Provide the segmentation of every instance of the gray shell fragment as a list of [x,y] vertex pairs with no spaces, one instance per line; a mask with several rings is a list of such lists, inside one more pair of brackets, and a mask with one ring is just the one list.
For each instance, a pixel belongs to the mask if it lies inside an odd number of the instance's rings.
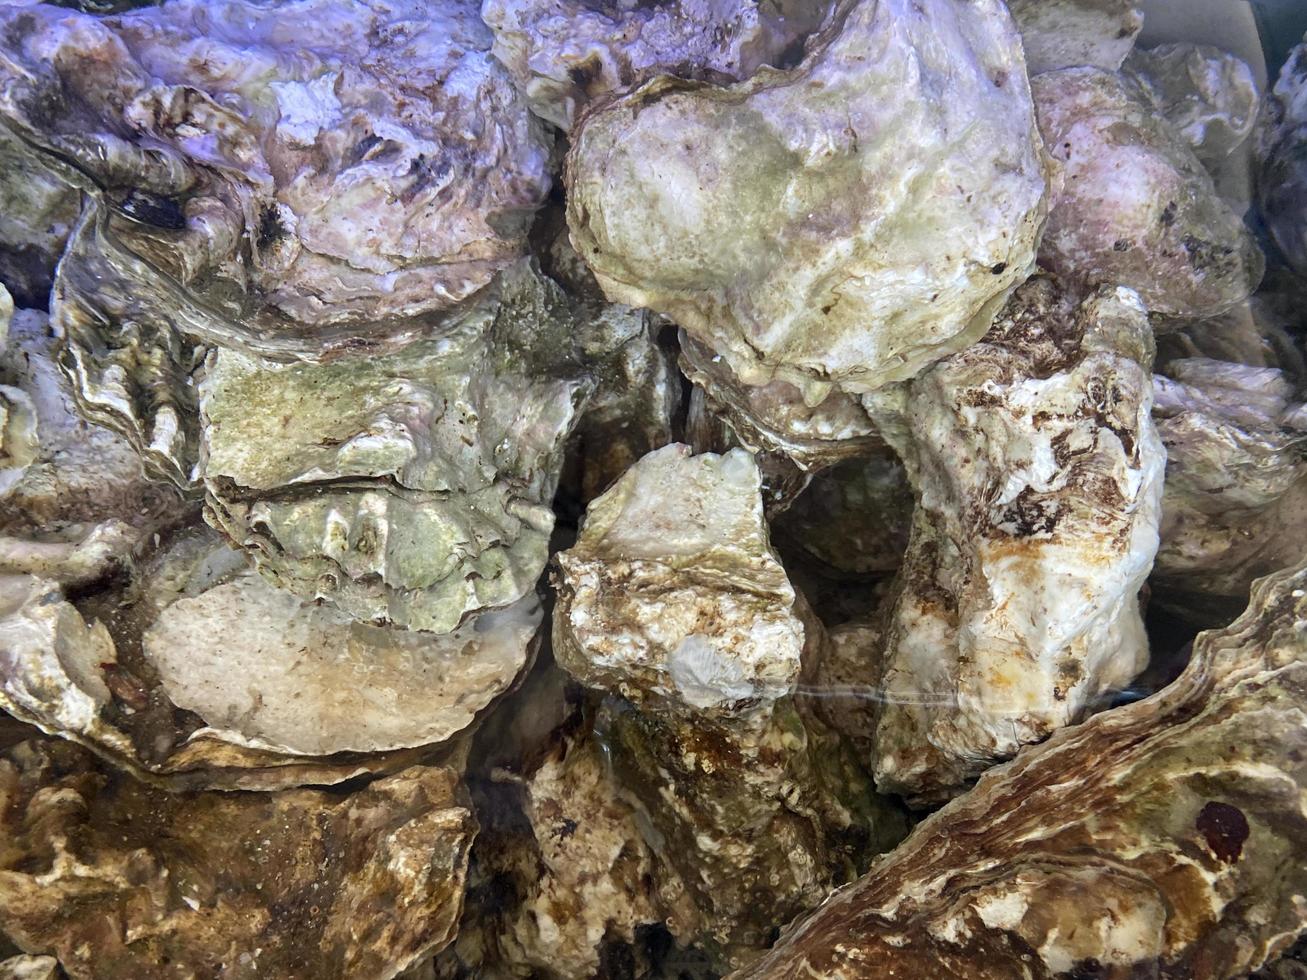
[[1269,98],[1257,139],[1261,167],[1258,182],[1258,195],[1262,215],[1273,238],[1290,266],[1301,276],[1307,276],[1307,81],[1307,43],[1302,43],[1290,52]]
[[1164,454],[1151,418],[1152,334],[1137,296],[1128,290],[1103,289],[1078,305],[1053,279],[1038,277],[1019,289],[985,340],[931,369],[896,393],[868,397],[869,407],[906,463],[918,497],[910,544],[885,630],[883,660],[868,657],[869,680],[879,684],[884,700],[877,717],[875,769],[878,787],[928,801],[952,796],[990,764],[1080,718],[1096,695],[1129,682],[1146,664],[1149,651],[1136,599],[1157,550]]
[[495,35],[493,51],[526,94],[534,111],[556,126],[568,131],[586,105],[661,73],[741,81],[753,75],[762,65],[780,66],[827,15],[827,0],[675,0],[669,3],[635,4],[617,0],[483,0],[480,13]]
[[1010,0],[1009,7],[1020,28],[1030,75],[1067,67],[1094,66],[1112,70],[1119,69],[1131,51],[1144,22],[1140,3],[1135,0]]
[[852,391],[868,390],[917,373],[924,365],[979,338],[1008,291],[1029,274],[1044,213],[1044,166],[1016,30],[1000,0],[843,0],[798,67],[730,86],[666,79],[654,80],[585,117],[567,159],[568,221],[574,243],[610,299],[663,312],[718,355],[743,384],[758,385],[778,378],[799,388],[806,403],[817,404],[834,383]]
[[211,354],[200,389],[204,436],[202,468],[209,520],[249,553],[269,581],[306,599],[325,598],[357,619],[438,632],[454,630],[471,612],[511,604],[529,592],[544,569],[563,447],[590,389],[572,358],[572,316],[556,289],[524,265],[505,278],[500,289],[442,332],[393,353],[319,363],[281,363],[228,349]]
[[1161,543],[1153,581],[1159,601],[1207,625],[1218,625],[1222,611],[1243,603],[1253,580],[1307,553],[1307,411],[1295,400],[1293,387],[1279,370],[1199,358],[1172,361],[1167,367],[1168,376],[1155,378],[1157,427],[1168,452]]
[[1054,165],[1054,193],[1039,258],[1062,277],[1087,285],[1121,285],[1136,290],[1151,313],[1173,316],[1212,316],[1246,299],[1261,279],[1265,262],[1249,231],[1218,194],[1212,180],[1185,139],[1148,104],[1139,86],[1117,74],[1093,68],[1075,68],[1041,74],[1031,81],[1041,129]]

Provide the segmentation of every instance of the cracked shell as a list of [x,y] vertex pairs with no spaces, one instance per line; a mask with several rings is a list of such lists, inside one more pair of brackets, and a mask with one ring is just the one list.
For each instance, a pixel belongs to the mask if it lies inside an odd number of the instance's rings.
[[1044,163],[1016,30],[1000,0],[843,0],[795,69],[763,72],[735,86],[659,78],[588,114],[577,129],[567,165],[568,220],[573,242],[610,299],[663,312],[718,355],[745,385],[788,380],[814,405],[835,385],[861,392],[916,374],[926,364],[979,339],[1009,290],[1029,275],[1044,214]]

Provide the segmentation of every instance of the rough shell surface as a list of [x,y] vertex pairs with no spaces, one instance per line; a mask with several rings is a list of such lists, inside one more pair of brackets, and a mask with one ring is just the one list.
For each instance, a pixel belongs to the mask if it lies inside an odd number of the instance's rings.
[[470,726],[479,712],[510,686],[527,661],[542,617],[538,600],[531,594],[506,609],[481,613],[450,634],[436,634],[373,626],[355,621],[331,607],[307,603],[266,583],[257,573],[247,572],[192,596],[183,596],[166,608],[143,636],[143,654],[159,675],[162,690],[175,706],[197,714],[210,729],[241,745],[294,755],[325,756],[341,752],[382,752],[446,741]]
[[0,811],[4,827],[0,856],[0,931],[26,949],[53,952],[72,980],[155,977],[162,964],[175,976],[392,976],[450,941],[461,909],[467,854],[477,826],[456,774],[447,768],[415,767],[343,795],[303,788],[271,794],[227,793],[170,794],[101,767],[86,750],[58,740],[32,740],[10,749],[0,760]]
[[119,246],[147,261],[148,270],[193,293],[209,318],[248,334],[372,334],[388,320],[443,309],[470,296],[524,251],[527,226],[548,187],[548,141],[490,50],[491,37],[471,0],[433,6],[413,0],[299,0],[259,4],[237,1],[180,0],[101,18],[39,3],[0,10],[5,56],[0,111],[26,141],[71,167],[112,212]]
[[745,385],[787,380],[813,405],[836,383],[851,390],[869,390],[916,373],[926,364],[979,338],[1008,291],[1030,272],[1044,211],[1044,168],[1017,31],[999,0],[843,0],[798,67],[731,86],[665,79],[652,81],[585,117],[567,159],[568,219],[574,243],[611,299],[663,312],[720,356]]
[[592,503],[575,547],[560,554],[553,646],[559,662],[585,684],[610,693],[595,724],[622,784],[661,843],[654,850],[686,886],[704,917],[695,938],[720,965],[739,965],[766,946],[772,925],[815,903],[853,871],[859,858],[892,842],[902,830],[901,818],[873,795],[867,776],[816,717],[803,717],[793,698],[806,663],[821,647],[821,627],[797,598],[767,541],[758,468],[744,451],[690,456],[686,447],[673,445],[643,458],[611,491]]
[[1065,278],[1089,285],[1121,285],[1136,290],[1151,313],[1173,316],[1212,316],[1246,299],[1261,279],[1265,262],[1250,232],[1217,192],[1212,180],[1186,140],[1148,103],[1138,85],[1116,73],[1092,68],[1073,68],[1035,76],[1032,85],[1041,130],[1053,161],[1054,186],[1047,227],[1040,249],[1040,260]]
[[1153,584],[1161,602],[1184,608],[1202,622],[1215,625],[1228,606],[1243,604],[1252,581],[1290,563],[1307,551],[1307,412],[1295,396],[1294,387],[1280,370],[1194,357],[1169,363],[1166,377],[1155,378],[1157,426],[1168,455],[1161,538]]
[[1157,553],[1164,453],[1151,417],[1152,334],[1138,297],[1127,289],[1103,289],[1079,304],[1052,278],[1039,277],[1020,287],[984,341],[934,367],[898,392],[867,401],[904,461],[918,498],[911,537],[885,633],[878,683],[884,702],[877,717],[875,770],[878,787],[930,802],[954,794],[990,764],[1076,720],[1103,691],[1127,684],[1147,663],[1148,649],[1136,597]]
[[575,546],[557,556],[559,604],[555,614],[555,655],[559,664],[587,685],[613,691],[627,698],[730,711],[741,704],[767,704],[794,692],[806,635],[792,586],[770,547],[762,509],[759,470],[743,450],[691,457],[686,446],[672,445],[649,454],[628,471],[615,486],[592,503]]
[[5,127],[0,126],[0,280],[13,293],[18,305],[25,308],[43,308],[47,305],[55,268],[80,210],[77,192],[46,167],[41,158]]
[[704,409],[724,421],[732,442],[755,454],[782,455],[805,473],[819,471],[846,458],[865,456],[884,445],[857,397],[834,390],[816,405],[807,405],[800,389],[779,378],[762,385],[746,385],[732,372],[724,359],[682,331],[680,364],[682,372],[704,393]]
[[818,0],[675,0],[669,3],[633,4],[615,0],[483,0],[480,14],[495,36],[493,51],[528,98],[533,110],[560,129],[569,130],[585,106],[661,73],[719,80],[744,80],[764,65],[780,66],[827,15],[828,3]]
[[127,440],[109,430],[83,419],[77,410],[72,386],[58,365],[58,342],[44,313],[22,309],[12,316],[6,347],[0,354],[0,396],[5,412],[0,461],[0,568],[7,572],[35,574],[70,584],[90,582],[127,560],[133,548],[157,530],[178,519],[186,506],[171,487],[148,480],[139,457]]
[[1067,67],[1094,66],[1117,71],[1130,53],[1143,26],[1144,19],[1140,4],[1134,0],[1010,0],[1008,5],[1020,29],[1030,75]]
[[317,363],[277,362],[228,349],[211,355],[200,388],[207,518],[252,556],[269,581],[306,599],[324,598],[357,619],[438,632],[453,630],[470,613],[517,602],[533,588],[545,565],[555,517],[550,505],[560,475],[563,447],[591,387],[571,355],[573,319],[558,290],[523,263],[501,282],[501,296],[488,298],[446,330],[390,354]]
[[462,734],[492,700],[508,688],[531,653],[540,613],[533,597],[504,612],[486,614],[449,637],[390,630],[353,623],[339,614],[270,588],[209,530],[201,527],[180,532],[144,564],[129,585],[73,605],[53,582],[26,575],[0,578],[0,707],[45,731],[82,743],[130,772],[169,788],[213,787],[267,790],[303,784],[333,784],[367,773],[394,771],[422,756],[458,765],[467,748]]
[[1201,634],[1189,666],[1175,683],[1146,700],[1096,716],[984,775],[972,791],[921,823],[906,842],[812,916],[790,927],[771,953],[736,978],[852,980],[899,976],[951,976],[984,979],[1099,974],[1240,977],[1285,949],[1307,925],[1302,902],[1307,815],[1301,794],[1307,745],[1300,717],[1307,677],[1307,574],[1301,565],[1257,583],[1248,611],[1227,629]]
[[1300,275],[1307,277],[1307,125],[1307,42],[1292,49],[1269,96],[1257,140],[1261,166],[1258,183],[1258,198],[1267,227],[1288,264]]
[[1250,136],[1257,121],[1261,100],[1256,80],[1250,67],[1236,56],[1211,46],[1188,43],[1173,43],[1133,52],[1125,65],[1125,73],[1138,84],[1152,104],[1193,148],[1200,161],[1213,173]]

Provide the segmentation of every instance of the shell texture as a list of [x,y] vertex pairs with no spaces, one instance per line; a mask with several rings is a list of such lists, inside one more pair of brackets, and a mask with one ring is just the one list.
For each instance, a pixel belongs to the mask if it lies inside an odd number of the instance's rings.
[[1246,612],[1227,628],[1199,635],[1191,663],[1176,681],[1156,695],[1064,730],[983,776],[973,790],[923,821],[900,847],[812,915],[790,927],[771,953],[733,978],[849,980],[893,976],[1051,978],[1082,974],[1242,977],[1287,948],[1307,924],[1302,905],[1293,898],[1303,889],[1305,736],[1300,713],[1307,673],[1307,571],[1300,565],[1259,581]]
[[1011,0],[1009,7],[1020,30],[1030,74],[1070,67],[1094,66],[1114,71],[1120,68],[1133,48],[1144,22],[1141,4],[1133,0]]
[[207,518],[250,555],[269,581],[308,600],[324,598],[355,619],[437,632],[453,631],[469,614],[516,602],[532,590],[545,565],[555,515],[550,505],[561,471],[563,449],[591,387],[571,357],[573,320],[560,292],[524,263],[503,279],[499,296],[487,299],[441,333],[388,354],[318,363],[275,361],[225,348],[210,356],[199,388],[203,428],[203,473]]
[[1261,106],[1261,97],[1252,69],[1238,57],[1211,46],[1186,43],[1173,43],[1133,52],[1125,64],[1125,73],[1140,85],[1150,101],[1193,148],[1200,161],[1212,172],[1216,172],[1225,160],[1248,139],[1254,129]]
[[659,74],[718,80],[744,80],[766,65],[781,67],[822,22],[830,7],[825,0],[675,0],[663,3],[630,3],[620,0],[483,0],[480,14],[495,36],[493,51],[528,98],[534,111],[559,128],[569,131],[587,106]]
[[1307,39],[1292,49],[1268,98],[1266,108],[1257,136],[1257,145],[1260,168],[1258,183],[1258,200],[1269,231],[1287,264],[1300,276],[1307,275],[1307,197],[1307,111]]
[[1078,302],[1052,278],[1039,277],[1020,288],[983,342],[939,364],[897,392],[867,399],[888,438],[904,458],[917,496],[911,538],[887,621],[876,683],[880,687],[874,763],[878,787],[930,803],[954,795],[986,767],[1081,717],[1092,700],[1108,689],[1125,686],[1147,664],[1148,650],[1137,599],[1158,547],[1164,452],[1151,417],[1152,334],[1138,297],[1127,289],[1103,289]]
[[659,310],[712,350],[745,385],[761,385],[778,378],[799,388],[805,403],[816,406],[834,385],[857,393],[914,375],[927,364],[980,338],[1007,293],[1031,272],[1045,205],[1044,167],[1016,28],[999,0],[844,0],[792,70],[764,71],[735,86],[660,77],[593,111],[577,127],[566,166],[568,221],[574,244],[611,300]]
[[46,731],[79,741],[144,778],[173,787],[207,786],[273,789],[302,782],[333,783],[367,772],[393,771],[421,753],[459,758],[463,736],[492,702],[509,690],[534,653],[542,613],[534,594],[503,610],[485,612],[446,635],[360,624],[329,606],[307,602],[269,585],[214,533],[201,525],[181,531],[140,567],[131,586],[79,611],[52,582],[30,575],[5,577],[0,666],[0,707]]
[[800,710],[794,698],[805,666],[821,645],[821,627],[796,595],[768,543],[758,467],[744,451],[691,456],[686,446],[673,445],[648,455],[591,506],[575,546],[559,555],[553,650],[560,664],[586,685],[609,693],[595,723],[621,783],[661,842],[656,853],[677,872],[703,915],[698,940],[718,964],[739,965],[766,946],[770,924],[812,906],[852,871],[861,855],[891,842],[901,830],[901,817],[871,794],[865,774],[820,721]]
[[1120,74],[1097,68],[1071,68],[1037,75],[1031,82],[1041,130],[1053,163],[1054,186],[1047,228],[1039,251],[1041,262],[1063,277],[1089,286],[1120,285],[1137,291],[1150,313],[1171,317],[1213,316],[1247,299],[1261,280],[1265,261],[1249,230],[1221,197],[1189,142],[1154,108],[1138,85]]
[[1167,451],[1167,475],[1155,585],[1161,601],[1183,608],[1206,624],[1229,605],[1243,603],[1253,580],[1282,567],[1307,551],[1307,414],[1291,383],[1279,369],[1191,357],[1170,363],[1166,377],[1155,378],[1157,427]]
[[152,788],[103,766],[89,752],[66,742],[35,739],[9,749],[0,760],[0,811],[4,816],[4,846],[0,850],[0,930],[25,948],[51,950],[70,979],[158,976],[162,966],[173,976],[393,976],[450,942],[461,910],[467,856],[477,824],[455,772],[441,767],[413,767],[344,794],[304,788],[268,794],[224,793],[172,794]]

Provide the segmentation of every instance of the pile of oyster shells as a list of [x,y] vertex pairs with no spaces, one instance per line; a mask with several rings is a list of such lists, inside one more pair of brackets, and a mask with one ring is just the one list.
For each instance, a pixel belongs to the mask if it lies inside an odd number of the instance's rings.
[[1236,56],[1192,43],[1137,47],[1143,15],[1130,0],[2,0],[0,16],[0,978],[802,978],[1303,977],[1293,951],[1307,911],[1307,43],[1266,90]]

